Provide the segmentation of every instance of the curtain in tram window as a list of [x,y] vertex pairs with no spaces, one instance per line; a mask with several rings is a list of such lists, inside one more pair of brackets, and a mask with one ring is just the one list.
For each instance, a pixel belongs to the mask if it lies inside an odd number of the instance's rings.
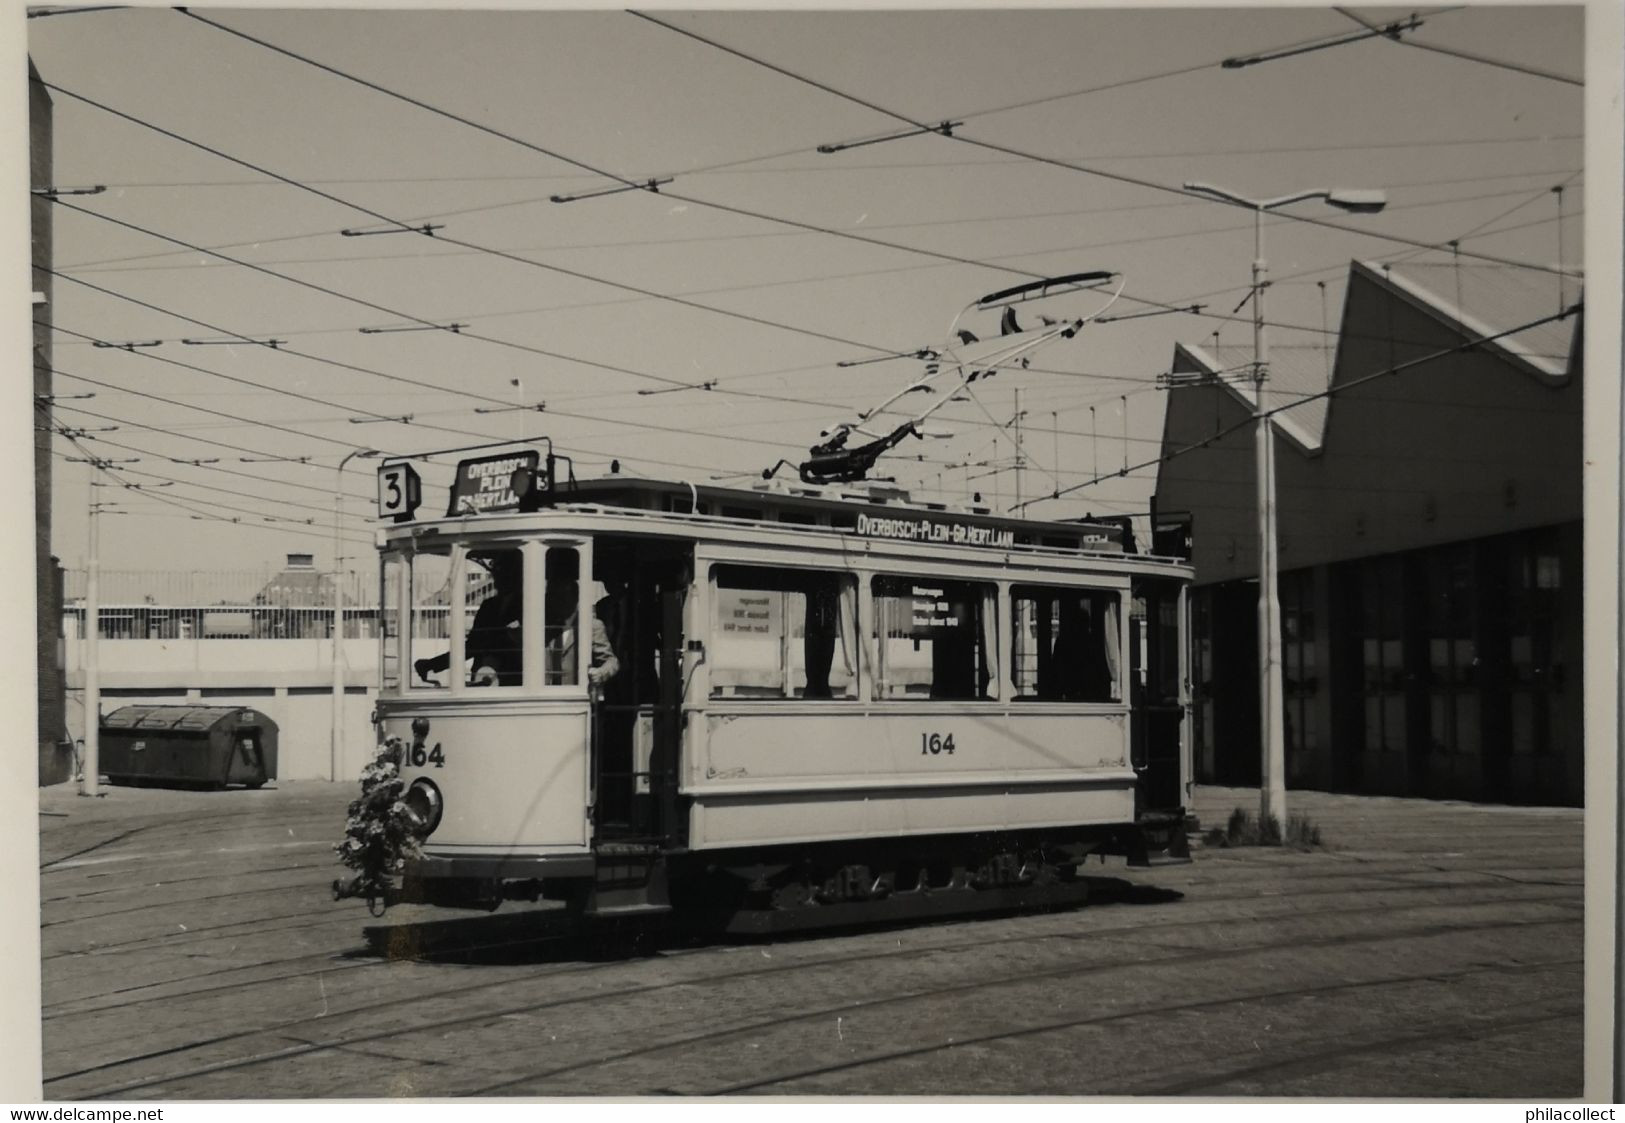
[[1119,598],[1113,594],[1109,594],[1099,599],[1104,601],[1103,619],[1104,623],[1104,649],[1107,669],[1110,676],[1111,686],[1110,700],[1122,700],[1122,680],[1120,670],[1120,640],[1121,636]]
[[1029,634],[1029,630],[1037,631],[1034,627],[1034,606],[1032,600],[1013,594],[1010,602],[1012,610],[1012,670],[1016,685],[1016,697],[1031,696],[1037,692],[1028,686],[1034,679],[1033,657],[1035,653],[1031,650],[1033,639]]
[[[801,596],[804,606],[803,646],[805,681],[803,696],[809,698],[831,698],[830,674],[835,650],[838,645],[839,619],[839,605],[837,591],[832,581],[815,580]],[[789,617],[789,605],[797,594],[785,594],[785,618]]]
[[985,675],[980,692],[983,697],[996,697],[999,680],[998,647],[997,591],[994,586],[985,586],[982,591],[980,616],[981,642]]
[[852,580],[842,579],[838,584],[839,609],[838,618],[838,638],[843,665],[851,681],[850,695],[857,696],[857,663],[855,659],[856,647],[860,640],[856,625],[858,612],[856,583]]

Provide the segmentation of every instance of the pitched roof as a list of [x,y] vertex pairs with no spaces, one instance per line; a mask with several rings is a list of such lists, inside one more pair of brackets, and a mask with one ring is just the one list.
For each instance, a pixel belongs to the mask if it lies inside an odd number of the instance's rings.
[[[1331,356],[1327,348],[1299,346],[1270,346],[1268,392],[1271,408],[1283,410],[1275,415],[1276,428],[1308,452],[1317,452],[1323,440],[1327,409],[1325,397],[1313,397],[1328,389]],[[1204,347],[1180,344],[1188,356],[1211,374],[1244,375],[1251,370],[1253,350],[1251,345],[1211,344]],[[1251,412],[1255,407],[1255,392],[1250,378],[1219,382]]]
[[[1497,264],[1410,260],[1389,265],[1357,261],[1354,266],[1380,282],[1385,278],[1394,289],[1471,336],[1489,336],[1556,312],[1575,303],[1581,295],[1581,282],[1573,277],[1560,278],[1550,272]],[[1549,322],[1499,339],[1491,346],[1540,375],[1559,380],[1568,377],[1574,353],[1579,316]]]

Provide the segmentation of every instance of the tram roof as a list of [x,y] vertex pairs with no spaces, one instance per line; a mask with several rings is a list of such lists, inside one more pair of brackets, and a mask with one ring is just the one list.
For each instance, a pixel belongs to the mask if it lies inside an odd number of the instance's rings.
[[832,528],[884,539],[1034,546],[1102,553],[1136,553],[1132,527],[1126,517],[1076,520],[1032,520],[996,514],[984,509],[912,501],[902,490],[881,485],[815,486],[774,481],[749,488],[621,476],[559,482],[557,488],[537,495],[539,511],[585,505],[681,515],[696,515],[758,523]]

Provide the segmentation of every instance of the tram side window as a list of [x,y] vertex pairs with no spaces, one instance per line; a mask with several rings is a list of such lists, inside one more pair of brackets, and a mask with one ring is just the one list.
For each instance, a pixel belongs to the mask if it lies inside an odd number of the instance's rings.
[[399,592],[406,568],[405,563],[399,555],[392,554],[385,557],[381,572],[379,607],[381,656],[380,673],[380,685],[383,690],[397,690],[401,685],[401,625],[399,607]]
[[714,570],[714,612],[710,678],[712,697],[735,698],[853,699],[857,692],[857,597],[854,577],[835,573],[718,564]]
[[428,669],[438,664],[442,671],[449,665],[449,625],[452,590],[450,551],[449,547],[439,550],[422,550],[411,555],[408,562],[410,586],[410,618],[407,629],[407,659],[415,670],[409,681],[412,687],[424,688],[445,685],[443,676],[438,678]]
[[1016,700],[1109,702],[1121,699],[1119,593],[1103,590],[1014,586],[1011,592],[1013,623],[1013,679]]
[[579,599],[580,561],[578,551],[572,547],[555,546],[547,549],[545,564],[544,638],[545,661],[544,686],[572,686],[578,684]]
[[978,700],[991,697],[992,684],[997,681],[997,621],[994,585],[931,578],[877,577],[873,579],[874,633],[878,653],[875,683],[876,699]]

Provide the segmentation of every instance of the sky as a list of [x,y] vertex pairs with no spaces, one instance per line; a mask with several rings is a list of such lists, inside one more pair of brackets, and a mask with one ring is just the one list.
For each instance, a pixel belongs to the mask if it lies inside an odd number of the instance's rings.
[[[1017,500],[1012,417],[1022,410],[1021,497],[1031,518],[1145,512],[1156,473],[1111,474],[1156,456],[1175,343],[1250,343],[1251,213],[1179,191],[1190,180],[1265,199],[1328,186],[1386,190],[1386,211],[1355,218],[1308,201],[1264,222],[1271,345],[1326,347],[1336,331],[1349,260],[1447,260],[1452,239],[1466,258],[1581,269],[1585,246],[1584,89],[1553,77],[1584,74],[1581,7],[1427,8],[1406,39],[1542,72],[1534,74],[1376,38],[1233,69],[1222,60],[1358,33],[1361,26],[1333,9],[794,12],[105,10],[29,19],[28,54],[52,90],[56,188],[106,186],[55,206],[54,424],[84,432],[56,438],[53,550],[70,569],[83,566],[91,496],[126,513],[102,520],[103,569],[176,571],[273,569],[292,551],[332,565],[336,467],[358,450],[410,453],[546,434],[583,477],[607,472],[742,484],[918,378],[919,363],[884,356],[942,346],[958,313],[983,294],[1037,277],[1109,269],[1123,285],[1021,308],[1021,315],[1117,317],[1201,303],[1203,312],[1111,319],[1046,348],[932,419],[946,438],[906,442],[876,468],[925,499],[1009,507]],[[372,537],[375,466],[353,456],[344,472],[341,535],[352,560]],[[453,457],[426,473],[429,507],[440,501]],[[971,312],[958,326],[997,335],[997,314]],[[1369,20],[1399,20],[1412,10],[1357,8]],[[129,461],[98,470],[68,457]],[[614,189],[671,177],[655,191]],[[888,137],[827,154],[818,147]]]

